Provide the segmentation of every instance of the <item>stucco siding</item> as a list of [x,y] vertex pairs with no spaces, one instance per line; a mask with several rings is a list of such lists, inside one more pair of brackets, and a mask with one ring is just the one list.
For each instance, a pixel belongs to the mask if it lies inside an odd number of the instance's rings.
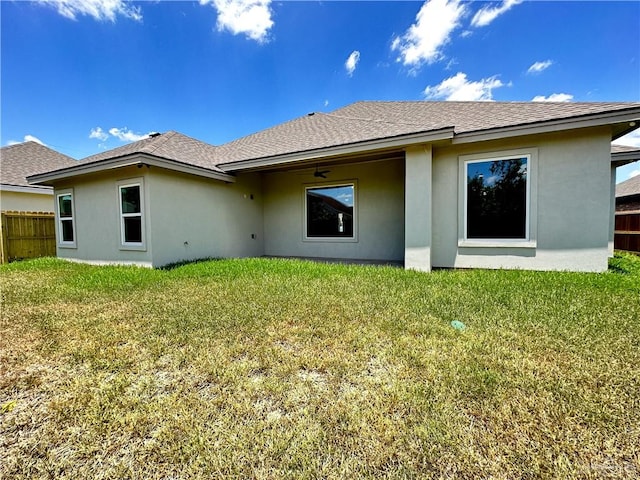
[[[551,270],[606,271],[609,245],[611,178],[610,161],[610,132],[605,128],[527,137],[506,141],[448,147],[434,150],[433,171],[433,195],[434,211],[432,262],[435,267],[488,268],[514,268]],[[533,206],[530,224],[534,232],[533,245],[526,248],[460,246],[458,241],[461,203],[459,190],[463,188],[459,172],[459,156],[488,152],[499,152],[515,149],[535,149],[537,157],[536,178],[530,175],[532,183],[531,200]]]
[[41,212],[54,212],[54,198],[52,192],[48,194],[40,194],[25,192],[0,191],[0,210],[5,211],[18,211]]
[[[152,266],[152,239],[147,235],[145,250],[124,250],[120,247],[121,241],[117,181],[133,178],[145,178],[147,170],[132,167],[100,175],[87,176],[80,182],[56,185],[56,193],[72,188],[75,215],[74,224],[76,244],[75,248],[57,246],[57,252],[59,257],[95,263],[112,263],[135,264],[147,266]],[[149,233],[149,215],[145,215],[145,230]],[[150,206],[148,195],[145,196],[145,205]],[[59,240],[58,224],[56,221],[56,235]],[[146,188],[144,194],[149,194]]]
[[[398,160],[327,166],[330,171],[326,179],[312,177],[314,168],[263,174],[265,255],[375,260],[401,262],[404,257],[404,161]],[[305,186],[319,186],[352,181],[356,183],[356,203],[357,241],[321,241],[304,239],[304,204]]]
[[157,169],[151,169],[147,180],[151,209],[151,236],[153,240],[153,266],[159,266],[180,261],[211,257],[217,258],[263,256],[262,188],[259,174],[240,174],[236,182],[227,184],[216,180],[208,180],[186,175],[173,173]]

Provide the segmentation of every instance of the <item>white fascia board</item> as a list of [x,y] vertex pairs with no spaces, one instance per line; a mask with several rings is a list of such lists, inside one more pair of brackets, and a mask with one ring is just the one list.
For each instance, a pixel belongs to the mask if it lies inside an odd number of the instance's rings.
[[395,137],[374,140],[345,145],[291,153],[254,159],[243,160],[219,164],[217,166],[227,172],[232,172],[274,166],[337,156],[354,154],[427,143],[444,140],[451,140],[454,135],[454,127],[448,127],[439,130]]
[[461,144],[500,139],[521,136],[549,133],[569,130],[603,126],[629,122],[640,122],[640,108],[635,108],[625,111],[618,111],[572,118],[553,120],[523,125],[511,126],[472,132],[456,134],[452,142],[454,144]]
[[136,165],[143,166],[145,165],[154,166],[170,170],[222,181],[228,183],[233,183],[237,180],[232,176],[225,173],[217,172],[198,166],[185,164],[180,162],[165,159],[144,154],[135,154],[127,156],[80,165],[41,174],[31,176],[26,178],[30,183],[48,185],[57,181],[83,175]]
[[43,186],[21,186],[2,184],[0,187],[0,191],[10,192],[25,193],[37,194],[48,195],[53,195],[53,190],[51,187]]
[[640,150],[635,151],[625,152],[611,153],[611,163],[616,167],[625,165],[629,163],[632,163],[640,160]]

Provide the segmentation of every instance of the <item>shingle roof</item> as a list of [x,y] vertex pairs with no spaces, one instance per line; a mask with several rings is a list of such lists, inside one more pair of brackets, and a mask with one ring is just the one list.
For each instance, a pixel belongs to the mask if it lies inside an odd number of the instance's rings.
[[93,164],[137,154],[146,154],[191,166],[203,168],[215,173],[224,173],[223,166],[235,162],[273,157],[294,153],[300,153],[374,141],[451,129],[456,135],[522,126],[532,126],[555,121],[572,121],[582,117],[591,119],[595,115],[627,111],[640,112],[640,103],[603,103],[465,102],[436,102],[418,101],[396,102],[369,101],[355,103],[328,113],[316,113],[303,116],[217,147],[173,131],[151,137],[85,158],[81,161],[82,165]]
[[87,157],[81,160],[81,164],[92,163],[139,153],[144,153],[190,165],[194,165],[216,171],[221,172],[215,165],[216,147],[174,131],[170,131],[163,134],[151,136],[145,139]]
[[616,144],[612,144],[611,148],[611,152],[612,154],[621,153],[625,153],[640,152],[640,147],[629,146],[625,145]]
[[36,142],[30,141],[28,142],[2,147],[0,150],[0,183],[4,185],[33,187],[27,182],[26,177],[32,175],[66,167],[76,166],[78,162],[72,158],[40,144]]
[[617,198],[635,195],[640,195],[640,175],[637,175],[627,180],[616,185],[616,190],[615,197]]
[[570,119],[640,107],[640,103],[577,103],[521,102],[438,102],[418,101],[396,102],[367,101],[355,103],[329,113],[318,113],[310,114],[222,145],[217,152],[217,163],[221,164],[257,158],[262,158],[331,147],[438,130],[453,127],[455,134],[460,134],[500,128],[528,125],[557,120]]

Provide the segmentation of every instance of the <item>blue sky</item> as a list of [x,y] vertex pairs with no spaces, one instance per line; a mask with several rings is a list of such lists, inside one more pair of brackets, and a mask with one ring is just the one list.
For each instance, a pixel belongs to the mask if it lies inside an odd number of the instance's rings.
[[[220,144],[314,111],[330,111],[358,100],[484,100],[507,101],[640,101],[640,1],[528,1],[466,2],[458,0],[430,0],[426,2],[373,2],[233,0],[130,2],[119,0],[54,0],[35,2],[1,1],[1,145],[33,139],[78,159],[135,140],[155,131],[175,130],[213,144]],[[638,163],[619,169],[618,181],[640,172]],[[640,133],[617,142],[640,146]]]

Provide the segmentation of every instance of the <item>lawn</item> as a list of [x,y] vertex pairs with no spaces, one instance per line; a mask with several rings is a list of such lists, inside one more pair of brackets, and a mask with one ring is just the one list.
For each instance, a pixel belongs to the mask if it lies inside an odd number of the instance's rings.
[[164,479],[201,478],[497,478],[638,478],[640,469],[640,257],[625,255],[614,258],[607,274],[585,274],[514,271],[438,271],[428,274],[392,268],[320,264],[295,260],[253,259],[206,261],[163,270],[79,265],[50,258],[0,266],[2,297],[0,324],[0,478],[141,478]]

